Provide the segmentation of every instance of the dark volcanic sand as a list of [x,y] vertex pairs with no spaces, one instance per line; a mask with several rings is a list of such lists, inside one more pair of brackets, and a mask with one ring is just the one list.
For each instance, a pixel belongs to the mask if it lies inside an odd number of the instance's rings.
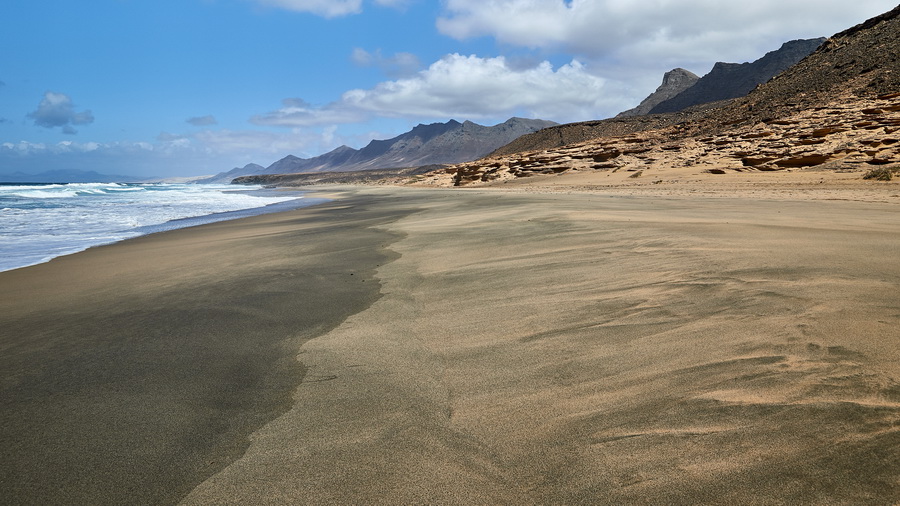
[[261,216],[147,236],[61,258],[36,266],[0,274],[0,504],[173,504],[204,480],[244,453],[250,433],[291,407],[291,394],[304,376],[303,367],[295,358],[299,344],[336,326],[349,315],[364,309],[379,297],[379,283],[372,278],[374,268],[389,258],[383,247],[395,238],[371,227],[396,217],[365,208],[376,201],[349,198],[312,209]]

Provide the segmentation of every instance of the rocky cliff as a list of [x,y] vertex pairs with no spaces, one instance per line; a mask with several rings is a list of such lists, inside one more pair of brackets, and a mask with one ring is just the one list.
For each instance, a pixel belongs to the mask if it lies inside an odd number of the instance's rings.
[[644,115],[650,113],[651,110],[659,104],[676,96],[694,85],[700,78],[695,74],[687,70],[680,68],[676,68],[664,74],[662,83],[652,94],[647,97],[636,107],[622,112],[617,115],[616,118]]
[[433,184],[474,184],[519,177],[577,171],[629,171],[639,175],[642,171],[660,167],[690,167],[712,173],[805,170],[850,171],[869,176],[878,171],[886,178],[900,170],[900,5],[893,10],[831,37],[808,57],[743,97],[672,113],[567,125],[551,128],[521,138],[484,159],[450,167],[425,178]]
[[650,109],[649,113],[654,114],[679,111],[696,105],[745,96],[757,86],[766,82],[803,59],[818,48],[827,39],[818,38],[814,39],[787,41],[778,50],[770,52],[761,58],[751,63],[716,63],[711,71],[698,80],[695,84],[669,99],[662,101]]

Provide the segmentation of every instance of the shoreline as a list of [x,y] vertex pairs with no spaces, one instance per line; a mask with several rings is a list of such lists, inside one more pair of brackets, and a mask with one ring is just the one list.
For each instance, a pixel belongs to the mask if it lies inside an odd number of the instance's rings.
[[392,214],[364,210],[374,199],[345,194],[340,202],[150,234],[56,258],[49,262],[0,273],[0,316],[4,329],[0,347],[2,399],[0,443],[6,456],[0,464],[0,495],[7,501],[22,503],[175,503],[201,481],[242,455],[250,434],[291,406],[290,396],[306,372],[295,358],[298,345],[332,328],[379,298],[374,268],[391,257],[383,248],[395,239],[371,227],[393,218]]
[[[38,497],[40,483],[77,488],[87,476],[99,484],[113,476],[100,467],[60,474],[58,450],[88,463],[106,451],[128,460],[108,489],[92,491],[101,502],[138,502],[153,487],[171,503],[574,503],[897,502],[900,437],[900,349],[898,345],[900,267],[887,259],[900,248],[900,228],[892,202],[770,199],[740,192],[727,199],[619,195],[573,190],[424,189],[383,187],[318,187],[315,194],[337,199],[321,206],[145,236],[21,270],[0,273],[0,282],[23,290],[0,297],[0,319],[19,314],[14,334],[0,342],[0,370],[11,371],[9,355],[23,357],[18,374],[4,374],[7,402],[33,406],[3,415],[2,428],[23,420],[43,398],[43,413],[15,434],[4,432],[2,446],[29,454],[25,467],[6,465],[3,497]],[[188,419],[202,406],[208,424],[252,418],[239,432],[219,432],[227,449],[214,464],[190,443],[198,437],[158,437],[126,424],[85,423],[83,440],[40,428],[67,425],[82,403],[109,403],[129,395],[145,404],[150,396],[164,402],[168,422]],[[98,367],[118,353],[147,374],[168,377],[166,368],[186,355],[185,382],[199,382],[213,365],[205,393],[192,398],[148,385],[129,393],[109,371],[97,377],[49,374],[85,363]],[[163,462],[182,464],[197,454],[202,465],[140,481],[133,465],[146,455],[95,442],[117,437],[142,438]],[[175,328],[188,329],[194,353],[166,351],[152,360],[131,345],[149,337],[161,340]],[[262,379],[248,383],[233,365],[255,355]],[[78,264],[95,266],[72,286],[59,283],[60,275]],[[269,407],[238,402],[239,392],[262,388]],[[268,342],[272,352],[262,357],[241,343],[250,337]],[[90,347],[67,343],[73,335],[99,336]],[[125,346],[100,338],[105,328],[127,338]],[[28,365],[46,371],[44,386],[34,382]],[[320,312],[333,306],[340,313],[324,318]],[[186,478],[175,487],[170,476]]]
[[[202,215],[174,219],[161,223],[141,226],[128,230],[123,230],[118,233],[134,233],[134,235],[113,240],[82,246],[74,246],[64,252],[52,253],[38,261],[9,268],[0,268],[0,272],[4,272],[49,262],[53,259],[81,252],[93,248],[117,243],[151,234],[212,223],[286,211],[320,204],[330,200],[325,198],[310,198],[306,196],[311,191],[292,189],[287,191],[299,194],[296,199],[268,204],[258,207],[211,213]],[[234,192],[253,193],[267,189],[251,190],[237,188]],[[68,183],[60,183],[64,185]]]

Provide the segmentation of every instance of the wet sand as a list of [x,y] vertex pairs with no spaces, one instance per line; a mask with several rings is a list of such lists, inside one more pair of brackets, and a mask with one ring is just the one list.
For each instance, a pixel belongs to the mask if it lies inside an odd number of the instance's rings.
[[396,236],[371,227],[395,216],[370,208],[378,199],[345,199],[339,203],[156,234],[59,258],[41,265],[0,273],[0,504],[174,504],[200,482],[243,454],[250,434],[291,407],[291,395],[306,371],[296,359],[297,348],[306,340],[331,329],[348,316],[368,306],[380,296],[374,269],[395,255],[384,249]]
[[[3,445],[26,463],[2,488],[24,494],[48,493],[42,485],[71,487],[105,502],[145,497],[188,504],[623,504],[897,503],[900,499],[900,226],[896,204],[852,201],[803,201],[745,196],[618,195],[572,191],[561,193],[367,188],[341,191],[341,200],[330,206],[151,236],[0,276],[3,286],[23,286],[16,295],[4,295],[1,316],[23,328],[2,341],[4,400],[19,410],[3,416]],[[75,266],[66,262],[88,262],[97,273],[113,265],[117,274],[79,280],[81,290],[59,283]],[[203,416],[188,429],[145,433],[141,421],[159,411],[172,425]],[[253,356],[258,376],[238,374],[226,365],[267,347],[277,350]],[[106,363],[107,356],[130,366],[89,377],[80,371],[84,363]],[[103,481],[109,473],[137,477],[109,492],[83,484]],[[187,351],[154,342],[172,333],[192,343]],[[185,363],[182,382],[173,387],[168,379],[172,363]],[[129,374],[141,379],[129,391],[115,380]],[[112,406],[138,406],[129,416],[115,417]],[[208,386],[191,397],[182,392],[195,381]],[[320,319],[319,310],[339,303],[336,313]],[[216,431],[218,422],[249,430]],[[156,460],[139,470],[127,468],[153,456]],[[142,496],[149,484],[166,496]],[[146,440],[138,450],[123,444],[134,439]],[[302,236],[307,229],[319,234],[312,244]],[[157,473],[142,482],[136,475],[148,469]],[[161,348],[152,361],[142,348]],[[17,469],[5,459],[4,478]],[[81,425],[67,429],[72,412]],[[96,468],[115,456],[118,464]],[[248,446],[238,442],[251,430]]]

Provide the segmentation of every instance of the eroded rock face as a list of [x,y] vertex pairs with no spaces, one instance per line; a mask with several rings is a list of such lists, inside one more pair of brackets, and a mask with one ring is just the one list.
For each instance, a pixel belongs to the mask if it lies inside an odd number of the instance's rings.
[[662,83],[656,90],[656,91],[647,97],[636,107],[620,113],[616,116],[617,118],[644,115],[649,113],[657,105],[676,96],[694,85],[700,78],[695,74],[683,68],[676,68],[664,74]]
[[636,133],[630,135],[597,139],[552,149],[489,157],[478,161],[454,165],[430,174],[430,184],[457,186],[488,183],[500,180],[576,171],[626,171],[637,172],[653,167],[695,167],[697,171],[714,173],[816,169],[866,171],[874,166],[900,164],[900,92],[873,98],[845,97],[828,104],[787,117],[724,130],[719,134],[703,136],[684,136],[679,126]]
[[647,112],[655,114],[679,111],[691,106],[744,96],[750,92],[758,85],[763,84],[800,61],[819,47],[826,39],[817,37],[816,39],[796,40],[784,43],[778,50],[772,51],[752,63],[716,63],[712,70],[701,78],[692,86],[675,96],[659,103]]
[[562,125],[521,137],[483,160],[454,166],[425,179],[432,184],[481,184],[501,179],[577,170],[604,171],[638,171],[652,167],[689,167],[708,172],[802,170],[850,170],[867,171],[872,168],[900,166],[900,19],[900,6],[832,37],[806,58],[744,97],[669,114],[640,116]]
[[893,10],[831,37],[809,56],[744,97],[692,107],[675,113],[616,118],[561,125],[523,136],[495,151],[491,155],[507,155],[519,152],[555,149],[568,144],[588,141],[593,138],[618,136],[681,125],[684,135],[715,135],[733,126],[752,126],[760,122],[776,120],[830,103],[846,95],[872,97],[900,91],[900,5]]

